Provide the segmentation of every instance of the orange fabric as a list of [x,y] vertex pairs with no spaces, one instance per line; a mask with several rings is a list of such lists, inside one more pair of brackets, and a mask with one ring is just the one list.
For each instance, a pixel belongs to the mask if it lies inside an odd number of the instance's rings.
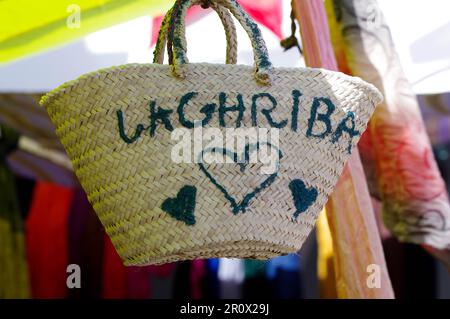
[[[393,292],[386,265],[373,210],[364,174],[358,152],[354,151],[326,207],[328,221],[333,239],[335,257],[334,262],[336,274],[338,298],[393,298]],[[320,67],[336,71],[338,69],[331,43],[325,9],[322,1],[293,0],[293,7],[300,26],[306,64],[311,67]],[[367,267],[373,264],[378,265],[380,269],[381,283],[381,288],[377,289],[368,288],[367,282],[368,274]]]

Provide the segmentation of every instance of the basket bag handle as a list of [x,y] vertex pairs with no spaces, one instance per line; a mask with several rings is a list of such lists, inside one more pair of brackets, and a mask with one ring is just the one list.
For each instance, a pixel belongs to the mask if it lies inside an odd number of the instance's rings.
[[[214,3],[208,3],[209,7],[216,11],[223,25],[224,26],[227,44],[226,59],[226,64],[237,64],[237,37],[235,25],[230,13],[226,9],[221,6]],[[174,8],[171,8],[166,14],[163,19],[154,52],[154,56],[153,63],[159,64],[163,64],[164,58],[164,49],[166,44],[167,32]],[[168,51],[172,49],[171,47],[167,47]],[[202,1],[198,1],[196,2],[202,3]],[[185,37],[185,33],[181,36]],[[183,42],[186,42],[185,38]]]
[[[240,6],[236,0],[209,0],[208,3],[215,3],[229,9],[233,16],[237,19],[249,36],[252,44],[255,62],[255,69],[254,76],[258,83],[265,85],[270,85],[270,76],[273,68],[269,59],[266,45],[262,37],[261,32],[258,26]],[[168,48],[173,48],[168,50],[169,56],[169,62],[172,66],[173,74],[178,77],[184,78],[186,73],[186,66],[188,63],[186,52],[187,48],[185,34],[185,18],[188,8],[192,5],[205,2],[205,0],[177,0],[174,6],[169,26],[168,35]]]

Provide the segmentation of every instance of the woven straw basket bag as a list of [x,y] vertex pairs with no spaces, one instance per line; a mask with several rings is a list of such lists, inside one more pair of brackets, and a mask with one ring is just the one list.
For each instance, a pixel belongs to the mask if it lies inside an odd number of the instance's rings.
[[[269,60],[266,47],[258,27],[234,0],[208,1],[224,24],[228,43],[227,64],[189,63],[187,59],[184,20],[188,7],[205,1],[178,0],[164,19],[157,45],[153,64],[129,64],[96,71],[64,84],[46,95],[41,101],[56,127],[56,131],[72,162],[76,175],[125,265],[146,265],[198,258],[227,257],[264,259],[298,251],[314,225],[317,217],[334,188],[352,149],[365,129],[375,107],[383,98],[375,87],[357,78],[320,69],[304,68],[274,68]],[[193,133],[197,130],[215,129],[224,136],[232,129],[269,129],[278,132],[278,143],[246,142],[242,152],[223,146],[200,148],[200,153],[194,150],[191,162],[173,160],[173,149],[181,141],[174,138],[175,132]],[[248,34],[252,42],[255,66],[236,65],[236,34],[230,11]],[[262,162],[249,162],[249,154],[261,151],[263,145],[278,155],[276,169],[269,173],[261,173]],[[224,155],[225,163],[200,160],[206,155]],[[170,65],[162,65],[166,38]]]

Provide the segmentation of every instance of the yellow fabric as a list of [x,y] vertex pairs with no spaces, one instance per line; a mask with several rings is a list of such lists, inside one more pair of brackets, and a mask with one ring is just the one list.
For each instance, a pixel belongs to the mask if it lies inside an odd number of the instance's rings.
[[326,298],[333,299],[337,298],[336,282],[334,266],[334,259],[332,238],[328,223],[325,208],[320,214],[317,223],[316,229],[318,248],[317,272],[320,286],[320,298]]
[[[45,1],[23,0],[1,0],[0,5],[0,63],[11,61],[30,54],[72,41],[93,32],[140,16],[160,14],[166,11],[173,1],[161,0],[50,0]],[[74,16],[79,8],[80,20],[79,28],[74,27]],[[142,30],[143,33],[149,30]],[[78,5],[76,7],[70,5]]]

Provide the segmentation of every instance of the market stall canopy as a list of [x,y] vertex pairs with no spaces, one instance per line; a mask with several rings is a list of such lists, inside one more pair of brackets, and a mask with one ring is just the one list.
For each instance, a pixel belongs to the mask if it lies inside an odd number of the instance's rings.
[[[75,3],[70,0],[35,2],[27,0],[2,0],[0,4],[0,18],[2,22],[0,26],[0,63],[9,62],[40,51],[67,43],[98,30],[145,15],[157,16],[166,12],[171,5],[173,1],[161,0],[80,0]],[[240,0],[241,5],[259,22],[264,24],[281,38],[281,0]]]
[[[24,0],[2,0],[0,6],[0,92],[43,92],[79,75],[99,68],[131,62],[148,63],[151,58],[150,46],[152,35],[151,25],[157,25],[149,16],[159,18],[174,2],[170,0],[82,0],[76,1],[77,8],[71,0],[36,2]],[[404,1],[377,0],[391,30],[395,45],[408,80],[417,94],[424,94],[450,92],[450,39],[447,35],[450,31],[450,2],[443,0],[409,0],[406,11]],[[289,34],[290,0],[241,0],[239,1],[255,20],[267,26],[272,32],[263,33],[266,41],[269,33],[269,45],[279,46],[273,32],[279,36],[276,26],[278,14],[267,15],[274,12],[277,3],[282,3],[283,30],[285,35]],[[219,31],[220,24],[208,15],[198,22],[193,29],[188,31],[193,48],[201,46],[197,31],[204,37]],[[223,37],[208,37],[208,59],[189,48],[189,54],[193,61],[216,62],[217,57],[223,58]],[[292,50],[281,56],[272,57],[275,64],[291,66],[291,58],[298,61],[298,54]],[[79,8],[81,28],[77,28],[77,14]],[[248,43],[243,43],[240,49],[247,47]],[[60,46],[55,51],[47,49]],[[399,12],[404,12],[399,20]],[[248,57],[244,62],[251,61]]]
[[[157,13],[154,19],[149,15],[136,18],[89,34],[68,44],[1,65],[0,66],[0,92],[33,93],[46,92],[60,85],[81,75],[101,68],[130,63],[150,63],[153,57],[151,43],[153,22],[159,18]],[[187,16],[188,57],[191,62],[199,62],[222,63],[225,58],[225,33],[218,17],[213,11],[200,9],[201,21],[195,14],[198,10]],[[272,61],[278,66],[301,66],[301,58],[298,50],[290,50],[286,52],[280,45],[280,34],[290,34],[290,5],[289,1],[273,0],[263,0],[258,2],[261,6],[261,12],[267,12],[267,5],[271,4],[272,13],[266,16],[266,20],[260,20],[262,33],[270,51]],[[237,35],[240,41],[238,59],[239,64],[253,64],[251,47],[246,32],[237,24]],[[252,0],[241,0],[240,3],[245,7],[250,7],[250,1],[256,16],[256,2]]]
[[11,61],[36,52],[69,42],[101,29],[145,15],[156,15],[165,12],[173,2],[165,0],[79,0],[75,2],[71,0],[45,1],[13,0],[2,0],[0,4],[0,17],[1,21],[0,28],[0,63]]

